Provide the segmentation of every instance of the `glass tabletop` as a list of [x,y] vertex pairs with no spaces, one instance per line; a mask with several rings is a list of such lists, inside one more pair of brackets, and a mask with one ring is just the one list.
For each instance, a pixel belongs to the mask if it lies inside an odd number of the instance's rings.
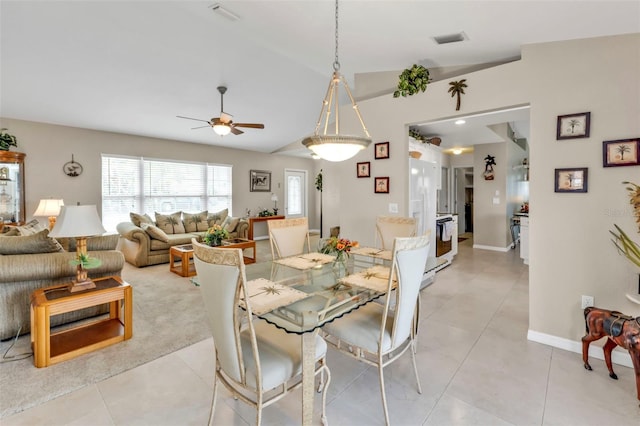
[[[253,298],[270,293],[277,299],[280,286],[293,290],[298,294],[288,303],[286,291],[281,291],[284,303],[271,309],[267,308],[266,312],[255,312],[257,316],[288,332],[297,334],[309,332],[384,295],[387,291],[390,266],[390,261],[368,256],[352,255],[344,262],[318,263],[302,270],[302,264],[297,267],[289,266],[290,262],[269,261],[245,266],[252,309],[254,305]],[[425,274],[436,268],[438,264],[437,260],[429,258],[425,270]],[[251,295],[251,280],[261,280],[259,291]],[[304,255],[308,259],[315,254]]]

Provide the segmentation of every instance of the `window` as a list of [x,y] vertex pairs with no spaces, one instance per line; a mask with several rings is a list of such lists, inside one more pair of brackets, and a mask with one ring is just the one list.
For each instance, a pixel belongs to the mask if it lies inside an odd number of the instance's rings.
[[156,212],[164,214],[180,211],[194,213],[206,210],[214,212],[227,208],[232,216],[232,166],[192,162],[184,162],[134,157],[102,155],[102,223],[108,231],[115,231],[117,223],[130,220],[129,212],[147,213],[153,218]]

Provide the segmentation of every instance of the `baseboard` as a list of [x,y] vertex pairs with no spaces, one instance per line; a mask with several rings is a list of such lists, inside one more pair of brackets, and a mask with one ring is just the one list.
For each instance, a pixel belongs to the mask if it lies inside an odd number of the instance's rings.
[[[582,354],[582,342],[575,341],[551,335],[530,330],[529,329],[527,336],[528,340],[576,353]],[[631,358],[626,350],[624,351],[616,349],[612,353],[612,363],[631,368],[633,367]],[[591,344],[589,348],[589,357],[598,358],[596,359],[604,360],[604,353],[602,347],[597,344]]]
[[511,249],[509,245],[509,247],[503,247],[505,248],[499,247],[482,245],[474,244],[473,247],[475,249],[480,249],[496,251],[501,252],[507,252]]

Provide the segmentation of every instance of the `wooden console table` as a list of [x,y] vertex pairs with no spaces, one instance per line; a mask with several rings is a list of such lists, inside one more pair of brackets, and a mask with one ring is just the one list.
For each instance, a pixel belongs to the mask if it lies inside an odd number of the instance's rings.
[[253,227],[255,222],[262,222],[272,220],[281,219],[285,219],[285,216],[281,215],[277,216],[273,216],[257,217],[249,217],[248,220],[249,225],[248,230],[248,239],[250,240],[254,240],[254,231]]
[[[34,363],[36,367],[46,367],[75,357],[132,338],[132,320],[133,307],[132,294],[132,287],[117,276],[95,279],[96,288],[73,293],[68,292],[68,284],[57,285],[37,290],[32,293],[30,309],[31,321],[31,342],[34,353]],[[50,328],[50,316],[109,303],[109,314],[108,318],[90,322],[52,334]]]

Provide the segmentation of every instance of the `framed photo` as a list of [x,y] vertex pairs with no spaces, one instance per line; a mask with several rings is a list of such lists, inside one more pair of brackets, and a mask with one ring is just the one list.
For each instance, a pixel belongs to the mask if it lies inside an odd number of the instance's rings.
[[369,178],[370,176],[370,162],[358,162],[357,165],[357,177],[360,178]]
[[590,111],[581,113],[558,116],[557,121],[557,140],[580,138],[588,138],[590,133]]
[[555,169],[555,192],[587,193],[588,187],[588,168],[564,168],[560,169]]
[[390,158],[389,151],[389,143],[388,141],[386,142],[376,143],[375,146],[375,159],[386,159]]
[[375,180],[375,187],[374,192],[377,193],[389,193],[389,177],[376,177]]
[[631,166],[640,165],[640,138],[634,139],[627,139],[607,141],[603,141],[603,167]]
[[271,192],[271,171],[255,170],[250,170],[250,192]]

